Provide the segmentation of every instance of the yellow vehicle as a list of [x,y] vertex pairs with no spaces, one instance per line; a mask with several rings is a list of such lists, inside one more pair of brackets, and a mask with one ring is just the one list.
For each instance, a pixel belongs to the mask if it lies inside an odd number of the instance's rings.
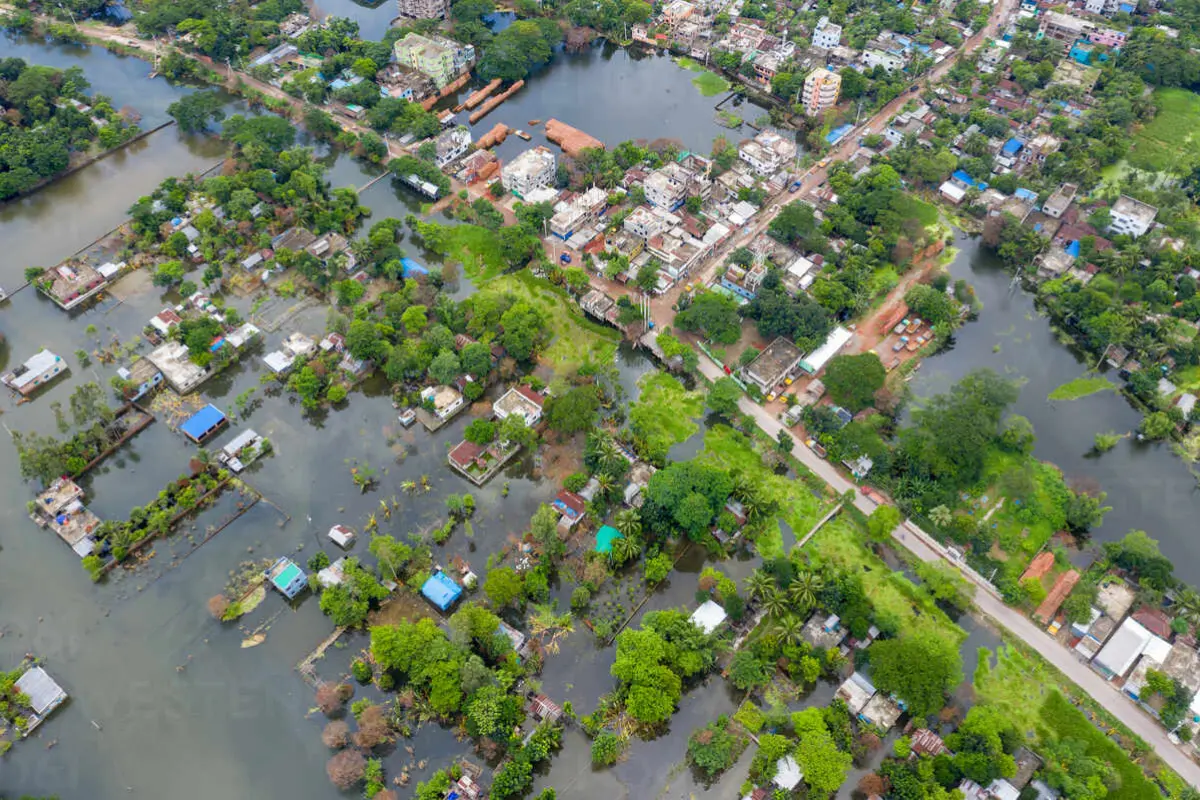
[[768,402],[773,402],[776,398],[776,393],[772,392],[767,395],[767,398]]
[[822,168],[826,167],[829,163],[829,159],[825,159],[821,161],[820,161],[818,165],[818,166]]
[[785,379],[785,385],[790,386],[793,384],[793,378],[789,377]]

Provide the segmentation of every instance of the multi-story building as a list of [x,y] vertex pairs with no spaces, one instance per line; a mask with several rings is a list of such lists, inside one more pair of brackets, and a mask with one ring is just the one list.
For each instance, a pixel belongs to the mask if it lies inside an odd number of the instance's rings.
[[565,240],[569,238],[576,232],[593,222],[607,203],[607,193],[599,187],[593,187],[576,196],[569,202],[560,203],[556,208],[556,212],[549,222],[549,228],[551,233]]
[[443,19],[447,17],[450,5],[449,0],[397,0],[400,17],[407,19]]
[[676,163],[670,162],[652,173],[644,180],[643,187],[647,201],[655,206],[669,210],[677,209],[686,199],[689,185],[693,175]]
[[1138,237],[1145,234],[1152,226],[1157,213],[1157,208],[1123,194],[1111,208],[1111,222],[1108,229],[1114,233]]
[[839,98],[841,81],[840,75],[827,69],[816,69],[806,77],[803,86],[801,101],[804,106],[806,114],[810,116],[815,116],[826,110],[835,106]]
[[1064,54],[1069,51],[1074,42],[1087,36],[1096,26],[1089,21],[1054,11],[1047,11],[1042,17],[1039,30],[1043,38],[1049,39],[1059,43]]
[[754,57],[754,65],[755,77],[762,83],[769,86],[774,78],[778,73],[782,65],[781,59],[774,52],[757,53]]
[[459,43],[441,36],[425,36],[415,33],[408,33],[404,38],[397,41],[394,46],[395,59],[402,65],[416,70],[429,77],[439,89],[445,86],[466,70],[475,62],[475,52],[472,45]]
[[544,147],[539,146],[525,151],[501,168],[501,180],[503,187],[518,197],[525,197],[537,189],[550,187],[555,182],[556,172],[556,160],[553,152]]
[[626,218],[623,224],[624,230],[630,234],[643,240],[647,240],[663,231],[667,225],[667,220],[644,206],[637,206]]
[[822,16],[818,22],[813,32],[812,43],[813,47],[824,49],[831,49],[837,47],[840,43],[840,39],[842,32],[842,26],[830,22],[828,17]]
[[464,126],[457,126],[441,133],[436,139],[436,153],[435,162],[440,169],[458,158],[470,149],[472,142],[472,137],[468,128]]
[[694,5],[686,0],[673,0],[663,8],[662,15],[663,19],[671,28],[675,28],[681,23],[692,15],[694,10]]
[[1089,32],[1087,37],[1089,42],[1107,47],[1122,47],[1125,45],[1127,38],[1126,32],[1110,28],[1101,28],[1097,27]]
[[1078,189],[1076,185],[1068,183],[1064,183],[1050,195],[1041,208],[1042,213],[1051,218],[1058,219],[1062,217],[1074,199]]
[[762,131],[753,139],[743,143],[739,148],[739,157],[748,164],[761,176],[768,177],[773,175],[793,160],[796,154],[796,144],[773,131]]

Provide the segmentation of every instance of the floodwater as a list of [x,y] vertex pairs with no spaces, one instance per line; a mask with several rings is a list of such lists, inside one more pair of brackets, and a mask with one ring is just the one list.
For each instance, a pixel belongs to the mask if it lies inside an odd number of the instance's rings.
[[[203,387],[203,397],[235,418],[232,427],[208,444],[214,450],[250,425],[273,442],[275,453],[252,466],[243,478],[266,498],[245,511],[248,500],[230,491],[155,548],[143,566],[92,586],[69,549],[25,518],[33,487],[20,480],[12,449],[0,455],[0,667],[35,653],[72,696],[30,740],[18,743],[0,768],[0,793],[32,793],[111,800],[140,797],[321,799],[337,796],[321,769],[329,753],[321,744],[310,690],[294,668],[332,629],[311,596],[290,605],[274,594],[235,626],[211,620],[205,605],[241,563],[289,555],[302,565],[319,547],[335,554],[323,533],[339,521],[360,531],[373,512],[382,532],[403,536],[442,522],[446,494],[472,492],[479,502],[471,537],[461,528],[434,555],[440,563],[460,554],[482,573],[489,557],[522,532],[537,505],[550,499],[558,487],[532,477],[527,460],[513,465],[481,490],[450,473],[444,454],[472,418],[468,412],[437,434],[401,429],[383,387],[369,381],[342,409],[307,416],[286,396],[267,396],[259,349]],[[219,141],[169,130],[0,211],[0,239],[8,249],[0,279],[14,287],[26,266],[55,264],[122,222],[127,207],[168,175],[206,168],[224,155]],[[73,354],[117,341],[132,348],[147,318],[177,299],[133,273],[89,310],[68,316],[28,288],[0,307],[0,326],[12,361],[47,346],[68,360],[72,372],[28,404],[0,396],[0,420],[9,431],[54,432],[53,402],[65,402],[75,387],[93,379],[106,387],[118,364],[80,366]],[[538,786],[554,784],[572,796],[730,796],[744,777],[749,757],[707,792],[679,767],[690,731],[741,701],[715,676],[689,692],[666,737],[632,746],[630,759],[607,773],[590,771],[587,742],[575,731]],[[164,423],[158,421],[84,479],[88,504],[104,518],[121,518],[182,472],[195,449]],[[146,64],[97,50],[36,45],[5,39],[0,53],[61,66],[83,63],[96,90],[132,105],[149,121],[186,90],[146,79]],[[542,685],[556,699],[572,699],[585,714],[613,684],[608,672],[614,655],[581,626],[547,662]],[[413,760],[428,760],[412,785],[470,750],[449,730],[427,725],[415,738],[383,756],[389,778]],[[665,607],[691,608],[704,556],[693,550],[634,617]],[[417,210],[417,200],[384,181],[362,195],[377,219]],[[316,668],[327,679],[343,674],[367,640],[357,632],[330,649]],[[325,310],[313,307],[266,334],[263,350],[273,349],[292,330],[317,335],[325,329]],[[360,186],[378,169],[330,154],[330,178],[335,185]],[[632,399],[649,362],[632,350],[618,355],[619,382]],[[376,469],[379,487],[364,495],[351,482],[351,466]],[[594,72],[631,68],[625,56],[592,51]],[[732,559],[720,567],[740,580],[756,565],[752,559]],[[651,138],[671,131],[663,119],[627,134]],[[430,477],[429,493],[406,494],[400,483]],[[251,391],[247,415],[241,419],[234,399]],[[826,684],[807,700],[826,703],[833,689]],[[685,137],[695,132],[683,118],[673,122]],[[248,317],[249,299],[227,298]],[[206,542],[206,536],[241,511],[242,515]],[[677,69],[658,58],[650,70]],[[709,114],[710,100],[700,100],[698,116]],[[266,637],[255,647],[242,647],[255,634]],[[556,86],[550,73],[539,94]]]
[[[1200,582],[1200,540],[1190,534],[1200,511],[1200,494],[1186,464],[1164,443],[1137,443],[1131,436],[1098,458],[1090,454],[1096,432],[1133,432],[1140,422],[1140,414],[1117,392],[1103,392],[1073,401],[1051,401],[1046,398],[1055,387],[1083,375],[1096,362],[1060,344],[1050,328],[1049,320],[1035,307],[1033,294],[1011,284],[1011,278],[995,257],[979,246],[978,240],[960,235],[956,245],[960,250],[949,269],[954,278],[968,280],[983,305],[978,319],[957,330],[949,349],[925,361],[911,385],[918,397],[943,391],[969,371],[986,366],[1022,382],[1020,396],[1012,411],[1031,420],[1038,436],[1034,456],[1059,466],[1069,481],[1081,481],[1107,492],[1111,507],[1102,525],[1092,531],[1092,539],[1099,543],[1117,540],[1133,529],[1144,530],[1160,542],[1162,552],[1176,564],[1176,576],[1194,585]],[[1119,385],[1119,379],[1110,373],[1109,378]]]

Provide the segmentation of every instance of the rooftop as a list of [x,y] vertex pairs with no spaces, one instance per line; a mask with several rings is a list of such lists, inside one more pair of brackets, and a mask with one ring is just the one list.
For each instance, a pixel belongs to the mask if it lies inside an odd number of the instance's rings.
[[463,590],[459,584],[443,572],[439,571],[430,577],[422,586],[421,591],[422,595],[441,611],[446,611],[461,597]]
[[28,696],[30,708],[38,715],[42,716],[53,710],[66,700],[68,695],[49,675],[41,666],[34,666],[29,669],[15,682],[15,686],[21,694]]
[[782,381],[787,374],[797,365],[804,355],[792,342],[780,336],[770,343],[747,368],[747,376],[766,387],[773,387]]
[[1148,224],[1153,221],[1157,213],[1157,208],[1144,203],[1126,195],[1122,195],[1112,207],[1112,214],[1132,218],[1144,224]]
[[725,621],[728,615],[721,605],[710,599],[701,604],[693,613],[690,618],[691,622],[698,626],[706,634],[711,634]]

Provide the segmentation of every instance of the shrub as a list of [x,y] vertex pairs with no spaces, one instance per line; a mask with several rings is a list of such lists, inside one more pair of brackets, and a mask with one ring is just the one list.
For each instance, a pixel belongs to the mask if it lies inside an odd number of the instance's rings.
[[587,484],[589,479],[587,474],[583,472],[578,472],[568,476],[563,482],[564,489],[573,492],[577,492],[583,489]]
[[322,740],[325,745],[334,749],[340,749],[345,747],[349,740],[349,726],[345,721],[338,720],[328,722],[322,733]]
[[370,681],[373,673],[370,665],[364,659],[355,659],[351,665],[351,671],[354,678],[360,683],[364,684]]
[[351,788],[363,779],[366,769],[366,760],[363,755],[356,750],[351,749],[341,751],[328,760],[326,768],[327,774],[331,781],[338,789],[345,791]]
[[624,749],[625,741],[610,731],[601,731],[593,741],[591,751],[593,766],[608,766],[616,763]]
[[592,595],[591,591],[585,586],[577,586],[573,591],[571,597],[571,609],[578,611],[582,611],[586,609],[590,603]]

